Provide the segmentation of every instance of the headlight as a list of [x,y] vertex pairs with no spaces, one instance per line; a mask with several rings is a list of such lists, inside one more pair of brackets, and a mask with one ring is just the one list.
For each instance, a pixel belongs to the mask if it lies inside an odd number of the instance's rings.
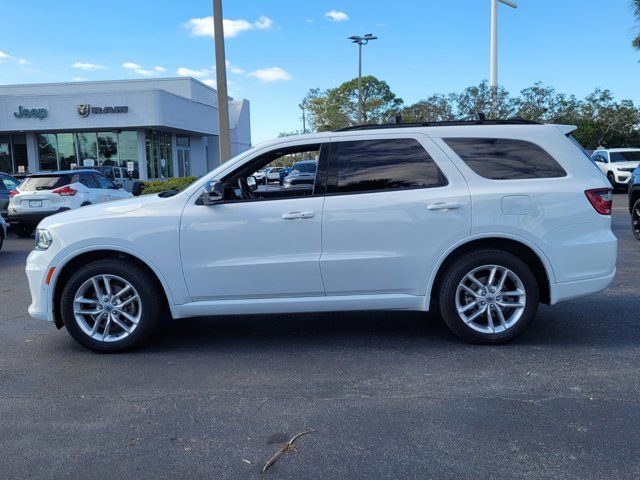
[[50,233],[45,229],[37,229],[35,236],[35,249],[40,251],[46,250],[51,246],[52,242],[52,238]]

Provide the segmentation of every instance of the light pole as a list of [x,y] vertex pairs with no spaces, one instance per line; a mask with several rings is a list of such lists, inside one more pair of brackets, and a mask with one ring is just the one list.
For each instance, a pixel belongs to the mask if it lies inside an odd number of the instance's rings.
[[217,103],[218,119],[220,164],[226,161],[231,157],[230,138],[229,109],[228,102],[225,51],[224,40],[222,7],[221,0],[213,0],[214,43],[215,45]]
[[375,40],[378,38],[369,33],[362,36],[352,36],[347,38],[358,45],[358,101],[359,105],[358,112],[358,123],[363,123],[363,113],[362,90],[362,46],[367,45],[370,41]]
[[491,90],[496,91],[498,87],[498,2],[506,5],[514,9],[519,8],[517,4],[510,0],[491,0],[491,41],[490,64],[490,84]]
[[305,116],[306,102],[304,101],[299,104],[299,107],[302,111],[302,116],[303,130],[303,134],[306,134],[306,118]]

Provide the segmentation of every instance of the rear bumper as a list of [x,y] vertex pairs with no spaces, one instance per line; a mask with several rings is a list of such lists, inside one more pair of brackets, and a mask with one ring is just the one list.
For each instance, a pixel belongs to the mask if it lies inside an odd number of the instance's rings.
[[600,292],[609,287],[615,277],[616,269],[609,275],[576,281],[557,283],[551,285],[550,292],[550,304],[554,305],[558,303],[586,296]]
[[35,212],[21,210],[17,211],[12,208],[8,208],[7,223],[13,225],[20,225],[37,226],[41,220],[52,215],[69,210],[67,207],[63,207],[52,211],[33,211]]

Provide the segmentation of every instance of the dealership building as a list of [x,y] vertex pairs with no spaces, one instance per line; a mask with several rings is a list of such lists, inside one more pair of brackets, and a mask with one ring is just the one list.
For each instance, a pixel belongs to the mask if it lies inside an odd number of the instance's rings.
[[[138,179],[158,179],[203,174],[220,164],[216,90],[192,78],[174,78],[81,82],[0,86],[0,172],[17,173],[68,169],[78,166],[117,165],[128,169]],[[232,156],[251,147],[249,101],[229,99]]]

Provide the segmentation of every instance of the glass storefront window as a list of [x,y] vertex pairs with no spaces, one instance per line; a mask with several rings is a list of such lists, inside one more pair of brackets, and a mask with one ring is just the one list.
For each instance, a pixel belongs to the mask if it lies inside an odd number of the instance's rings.
[[12,144],[13,162],[14,166],[13,173],[22,173],[28,171],[28,160],[26,140],[26,135],[22,134],[12,135]]
[[173,177],[173,169],[172,146],[171,134],[167,133],[152,131],[146,131],[146,138],[147,162],[148,172],[148,178],[168,178]]
[[11,155],[11,147],[10,136],[6,135],[0,135],[0,172],[12,172],[13,169]]
[[117,134],[114,132],[98,132],[97,136],[98,150],[98,159],[100,165],[114,166],[119,165],[118,150],[118,145]]
[[37,137],[39,164],[39,170],[58,170],[57,159],[57,139],[56,134],[38,134]]
[[79,161],[79,166],[93,166],[98,165],[97,144],[97,136],[95,132],[84,132],[80,133],[77,133],[78,151]]
[[58,152],[58,169],[65,170],[71,169],[72,164],[78,165],[76,153],[75,135],[72,133],[61,133],[57,134]]
[[123,131],[118,134],[118,148],[120,161],[120,165],[125,168],[129,169],[132,162],[133,164],[133,170],[132,174],[134,178],[139,178],[137,131]]

